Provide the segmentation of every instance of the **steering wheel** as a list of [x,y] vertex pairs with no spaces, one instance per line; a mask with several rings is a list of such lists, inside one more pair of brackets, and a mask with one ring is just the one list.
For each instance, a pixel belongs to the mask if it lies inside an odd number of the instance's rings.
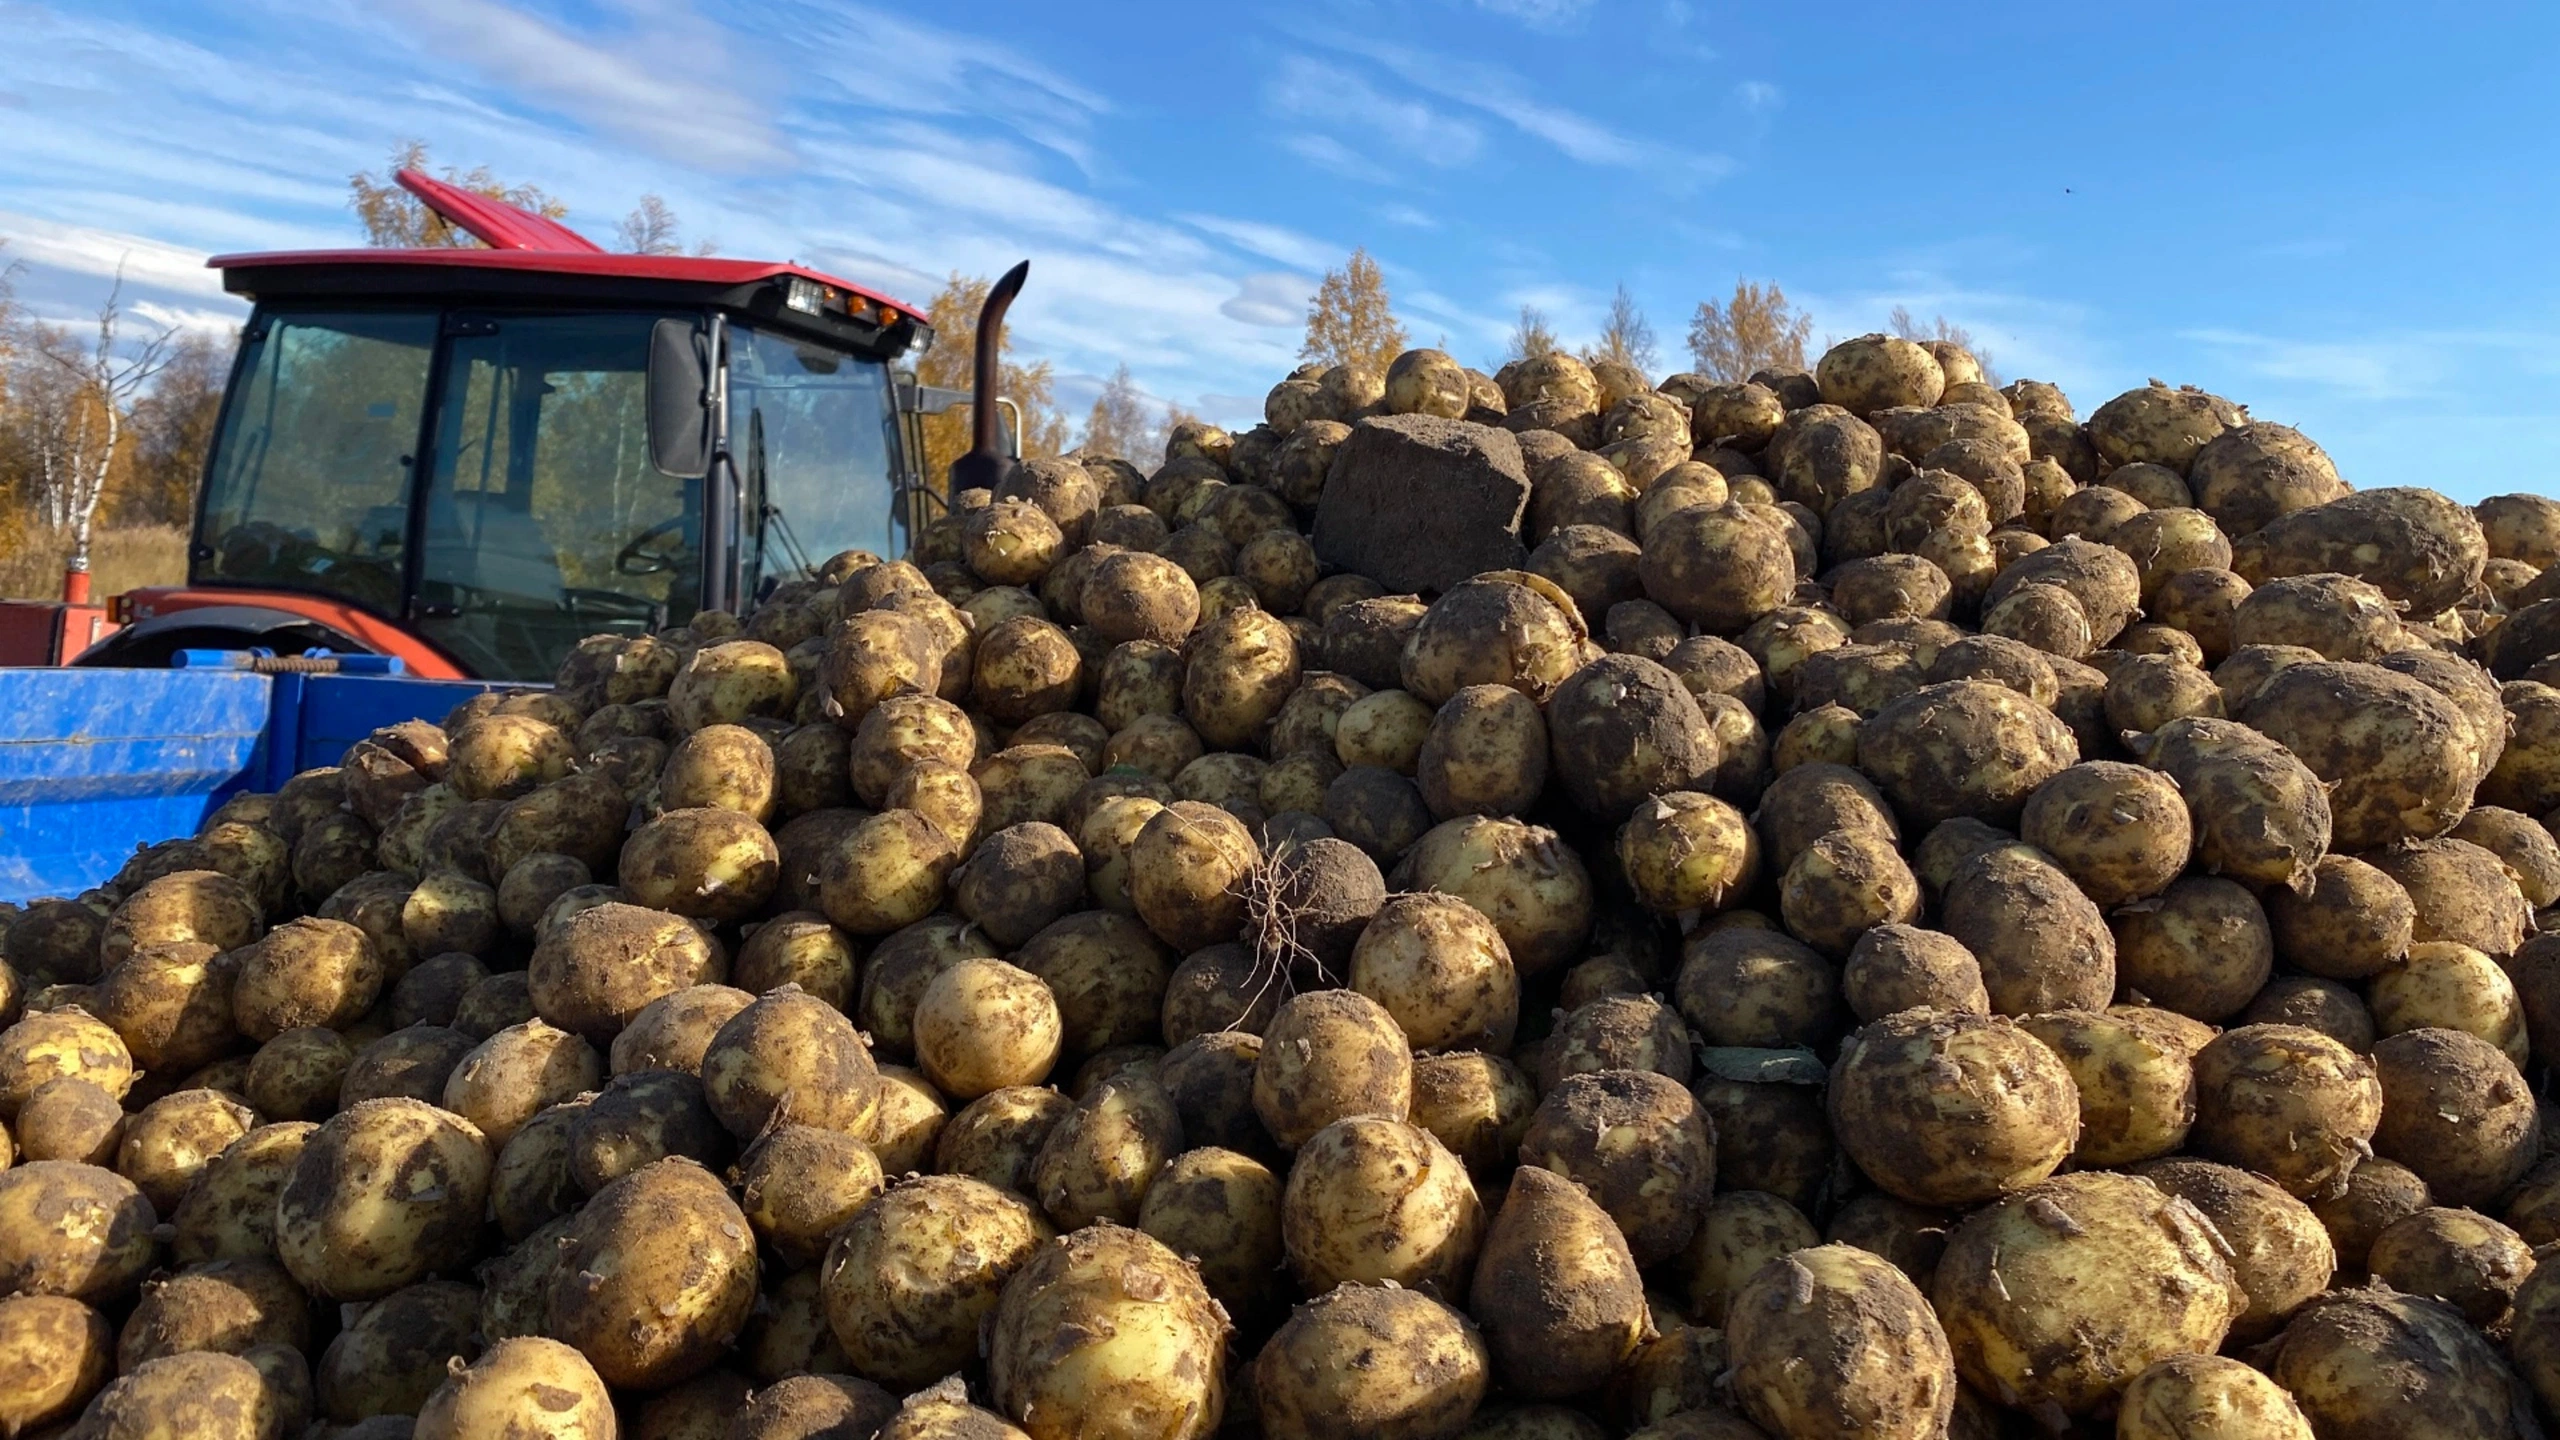
[[651,549],[648,544],[653,540],[680,533],[684,525],[682,516],[660,522],[639,533],[621,548],[615,559],[615,570],[624,575],[639,576],[670,572],[678,568],[682,555],[681,546],[672,545]]

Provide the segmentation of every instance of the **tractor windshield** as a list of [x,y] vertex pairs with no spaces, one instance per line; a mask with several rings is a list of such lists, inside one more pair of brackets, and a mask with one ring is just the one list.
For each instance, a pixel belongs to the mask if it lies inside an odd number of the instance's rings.
[[[630,633],[686,623],[727,550],[704,535],[704,480],[666,475],[653,464],[648,425],[652,332],[668,310],[532,311],[426,306],[412,309],[268,309],[253,317],[216,441],[193,554],[195,584],[325,595],[410,627],[475,676],[546,681],[578,639],[603,631]],[[900,552],[893,497],[903,446],[887,363],[736,320],[727,326],[726,469],[714,481],[738,486],[737,572],[749,597],[815,570],[843,549]]]
[[262,314],[248,329],[224,413],[202,504],[195,551],[195,579],[247,587],[318,592],[391,617],[399,614],[409,519],[409,488],[440,316],[429,311]]
[[899,435],[887,365],[774,332],[733,324],[728,333],[728,445],[741,485],[741,526],[749,594],[778,581],[812,577],[829,557],[846,549],[862,549],[886,556],[904,553],[895,525],[892,479]]

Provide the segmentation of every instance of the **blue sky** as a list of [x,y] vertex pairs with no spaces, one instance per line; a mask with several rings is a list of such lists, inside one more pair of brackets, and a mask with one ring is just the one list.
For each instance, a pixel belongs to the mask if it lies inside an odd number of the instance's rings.
[[1023,344],[1055,360],[1076,409],[1123,359],[1149,394],[1242,424],[1292,361],[1314,279],[1358,243],[1379,256],[1410,332],[1479,364],[1494,359],[1521,304],[1540,305],[1569,339],[1587,338],[1624,282],[1661,336],[1667,373],[1694,304],[1743,276],[1779,282],[1834,337],[1877,328],[1896,304],[1968,326],[2009,374],[2058,380],[2083,411],[2150,376],[2205,385],[2314,435],[2359,485],[2428,484],[2460,496],[2554,488],[2560,385],[2560,6],[2314,6],[1740,5],[1693,0],[1299,0],[1295,4],[871,5],[832,0],[234,0],[217,6],[100,0],[0,0],[0,228],[30,304],[64,318],[91,308],[119,263],[154,320],[216,325],[238,314],[199,264],[205,252],[345,243],[356,234],[343,183],[405,136],[556,192],[599,238],[647,190],[728,254],[802,258],[919,300],[953,267],[987,275],[1028,254],[1035,280],[1014,314]]

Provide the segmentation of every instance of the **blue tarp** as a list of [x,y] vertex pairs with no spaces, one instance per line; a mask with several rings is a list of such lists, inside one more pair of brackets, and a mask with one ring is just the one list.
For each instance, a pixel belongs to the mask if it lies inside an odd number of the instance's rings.
[[348,745],[380,726],[414,718],[437,719],[488,684],[354,675],[274,676],[218,670],[0,669],[0,901],[74,895],[109,879],[139,845],[193,833],[207,814],[235,792],[272,789],[298,770],[336,763]]

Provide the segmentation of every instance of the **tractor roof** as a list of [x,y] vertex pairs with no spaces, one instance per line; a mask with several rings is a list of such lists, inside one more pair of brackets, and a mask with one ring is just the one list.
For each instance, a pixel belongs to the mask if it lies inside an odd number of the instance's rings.
[[484,279],[501,292],[521,290],[541,276],[570,282],[569,289],[589,292],[617,282],[737,291],[793,276],[844,293],[858,311],[871,308],[883,330],[901,321],[928,328],[931,320],[922,309],[841,278],[794,263],[689,256],[610,253],[553,219],[410,170],[401,170],[396,181],[453,224],[480,240],[487,248],[370,248],[230,254],[211,257],[207,266],[224,271],[226,289],[243,294],[343,292],[348,286],[319,279],[332,272],[342,277],[347,267],[366,267],[378,274],[438,272],[466,287]]

